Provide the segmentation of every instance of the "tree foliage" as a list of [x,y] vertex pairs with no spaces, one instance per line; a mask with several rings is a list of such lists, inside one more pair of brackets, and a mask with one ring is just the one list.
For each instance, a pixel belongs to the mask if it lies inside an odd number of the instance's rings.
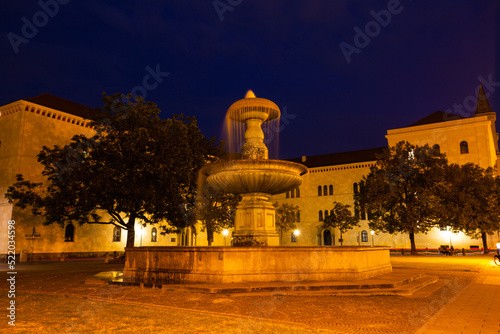
[[370,169],[370,173],[360,182],[360,192],[356,195],[356,199],[362,209],[366,209],[369,215],[369,226],[374,230],[391,233],[408,233],[410,237],[412,254],[416,254],[416,249],[414,237],[415,233],[425,233],[431,228],[440,222],[440,203],[437,189],[445,184],[445,167],[447,163],[446,157],[428,146],[418,146],[402,141],[393,146],[386,149],[378,159],[376,165]]
[[275,226],[279,229],[280,233],[280,243],[282,244],[283,231],[285,232],[296,228],[296,223],[298,219],[297,218],[299,214],[299,208],[298,206],[287,203],[278,204],[276,201],[273,205],[276,209],[275,220]]
[[44,184],[28,182],[19,174],[15,184],[8,189],[6,197],[22,208],[31,206],[33,213],[44,217],[44,224],[57,223],[63,225],[73,222],[85,223],[112,224],[128,231],[126,247],[133,247],[135,236],[135,223],[150,224],[167,223],[177,229],[194,224],[193,220],[186,220],[181,209],[187,205],[193,205],[196,197],[196,184],[198,171],[204,165],[222,154],[220,146],[215,143],[215,139],[209,140],[201,134],[195,118],[177,114],[165,120],[159,118],[160,111],[153,102],[145,102],[140,96],[133,100],[120,94],[103,97],[104,105],[92,123],[97,133],[92,137],[77,134],[66,147],[43,147],[37,158],[44,167],[43,174],[47,180]]
[[346,205],[335,201],[333,203],[333,208],[330,212],[330,214],[325,217],[322,226],[323,229],[330,228],[338,228],[340,232],[341,236],[341,246],[343,243],[343,234],[349,230],[359,225],[359,216],[353,215],[350,209],[350,205]]
[[241,199],[241,196],[217,191],[212,189],[199,195],[195,210],[196,219],[201,221],[202,227],[207,233],[207,237],[208,245],[211,246],[214,233],[219,233],[223,230],[234,226],[234,223],[236,208]]
[[486,235],[491,234],[500,228],[499,222],[498,201],[495,182],[500,183],[499,178],[495,179],[492,168],[486,170],[475,164],[471,163],[463,165],[452,164],[447,167],[446,172],[446,185],[439,189],[441,200],[442,210],[440,210],[441,221],[450,227],[454,231],[462,231],[467,235],[474,238],[482,238],[484,251],[488,253],[487,239]]

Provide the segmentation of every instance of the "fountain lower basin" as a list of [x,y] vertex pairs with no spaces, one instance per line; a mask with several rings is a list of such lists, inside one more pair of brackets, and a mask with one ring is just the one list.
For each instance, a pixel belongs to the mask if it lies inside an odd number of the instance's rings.
[[230,283],[286,281],[290,282],[315,281],[358,280],[385,274],[392,271],[389,254],[389,247],[337,247],[333,246],[261,247],[172,247],[152,247],[126,248],[127,255],[124,271],[124,280],[145,281],[162,281],[174,274],[184,283]]

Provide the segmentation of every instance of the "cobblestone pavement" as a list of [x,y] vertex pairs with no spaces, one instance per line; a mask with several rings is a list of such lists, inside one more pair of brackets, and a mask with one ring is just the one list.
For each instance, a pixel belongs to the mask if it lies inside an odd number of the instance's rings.
[[[97,300],[155,308],[184,310],[188,312],[196,312],[229,316],[241,319],[249,333],[257,332],[260,321],[292,324],[306,328],[334,330],[339,333],[414,333],[444,306],[480,275],[479,271],[488,262],[486,258],[480,257],[471,260],[455,259],[411,257],[395,258],[393,265],[415,273],[423,273],[440,277],[438,282],[408,297],[394,296],[338,296],[318,295],[310,296],[249,294],[240,296],[236,295],[207,294],[177,291],[168,288],[156,289],[133,287],[112,286],[96,282],[89,284],[85,280],[102,271],[121,270],[122,266],[105,264],[98,262],[35,263],[18,266],[17,290],[27,293],[52,294],[60,294],[80,298],[84,297]],[[6,286],[3,282],[2,290],[6,291]],[[5,297],[6,293],[2,293],[1,299]]]

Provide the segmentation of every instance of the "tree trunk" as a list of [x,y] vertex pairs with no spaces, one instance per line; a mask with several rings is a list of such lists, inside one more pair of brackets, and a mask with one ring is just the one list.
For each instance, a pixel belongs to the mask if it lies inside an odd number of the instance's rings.
[[213,232],[212,228],[207,225],[207,238],[208,246],[212,246],[213,240]]
[[413,255],[417,255],[417,252],[415,244],[415,234],[412,232],[409,233],[411,244],[411,254]]
[[131,214],[129,220],[127,224],[127,242],[126,247],[135,247],[135,215],[133,214]]
[[340,234],[341,246],[343,246],[343,233],[341,232]]
[[280,227],[280,246],[282,246],[283,231],[282,227],[281,229]]
[[489,252],[487,242],[487,236],[486,232],[482,232],[481,234],[483,243],[484,254],[489,254]]

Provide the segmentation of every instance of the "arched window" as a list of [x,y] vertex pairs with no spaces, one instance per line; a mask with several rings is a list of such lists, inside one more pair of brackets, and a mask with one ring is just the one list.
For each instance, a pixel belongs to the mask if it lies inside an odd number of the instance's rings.
[[288,190],[286,193],[286,198],[289,198],[290,193]]
[[73,242],[74,240],[74,228],[73,224],[68,224],[65,229],[65,242]]
[[332,210],[334,209],[330,210],[330,216],[333,216],[334,214],[334,210]]
[[329,211],[327,210],[325,210],[324,213],[324,218],[326,219],[329,215]]
[[329,195],[328,194],[327,190],[328,190],[326,185],[324,185],[323,190],[324,197],[325,196]]
[[330,185],[329,188],[329,195],[333,195],[333,185]]
[[358,185],[359,184],[355,183],[353,185],[353,191],[356,195],[357,194],[359,190],[358,189]]
[[157,230],[154,226],[151,231],[151,242],[157,242]]
[[319,212],[319,221],[323,221],[323,212],[321,209]]
[[296,214],[296,221],[299,222],[300,222],[300,211],[297,211]]
[[121,228],[120,228],[116,226],[115,226],[113,230],[113,242],[120,242],[121,240]]
[[299,198],[300,196],[300,191],[298,187],[296,190],[296,197]]
[[322,187],[320,186],[318,186],[318,196],[322,196]]
[[466,141],[462,141],[460,144],[460,153],[463,154],[468,154],[469,152],[468,147],[468,143]]
[[291,198],[294,198],[295,197],[295,193],[293,189],[291,192]]
[[368,234],[366,230],[363,230],[361,233],[361,241],[364,242],[368,242]]
[[291,242],[297,242],[297,237],[293,231],[291,234]]
[[434,144],[436,145],[433,145],[433,153],[436,154],[440,154],[440,146],[438,144]]

